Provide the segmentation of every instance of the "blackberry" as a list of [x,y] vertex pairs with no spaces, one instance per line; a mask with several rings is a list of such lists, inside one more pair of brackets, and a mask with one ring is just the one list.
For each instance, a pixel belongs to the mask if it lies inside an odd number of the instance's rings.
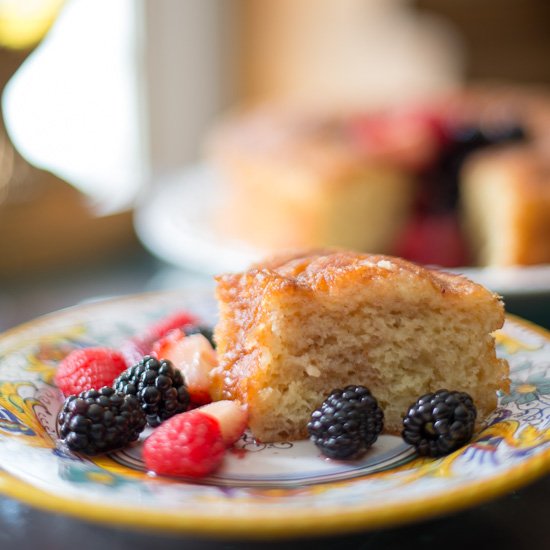
[[473,434],[477,411],[472,399],[467,393],[442,389],[433,393],[429,393],[422,396],[410,407],[403,421],[403,439],[408,443],[414,446],[420,455],[434,457],[443,456],[455,450],[470,441]]
[[65,401],[57,419],[58,432],[60,437],[71,450],[85,454],[92,455],[120,448],[137,439],[146,425],[146,419],[139,402],[134,396],[121,394],[108,385],[98,390],[92,389],[68,397]]
[[375,442],[383,427],[383,412],[367,387],[350,385],[342,389],[333,390],[318,409],[313,412],[307,427],[310,438],[326,457],[337,459],[352,459],[360,457]]
[[475,126],[464,126],[455,128],[452,138],[455,146],[463,150],[474,151],[481,148],[489,146],[498,145],[522,141],[526,141],[528,137],[523,127],[511,122],[489,125],[483,127]]
[[163,421],[176,414],[186,411],[190,401],[189,393],[182,374],[180,370],[174,367],[170,361],[165,359],[160,360],[151,356],[145,356],[135,365],[127,369],[114,381],[114,388],[123,394],[134,395],[138,398],[146,415],[147,423],[153,427],[160,425]]
[[202,325],[193,325],[184,329],[185,335],[201,334],[207,339],[215,350],[216,346],[213,337],[213,330],[209,327]]
[[471,154],[488,147],[528,141],[529,137],[521,126],[510,122],[485,126],[467,125],[451,128],[449,134],[449,142],[442,152],[438,160],[422,178],[424,189],[421,200],[421,207],[432,213],[441,213],[455,210],[459,199],[459,186],[460,174],[464,164]]

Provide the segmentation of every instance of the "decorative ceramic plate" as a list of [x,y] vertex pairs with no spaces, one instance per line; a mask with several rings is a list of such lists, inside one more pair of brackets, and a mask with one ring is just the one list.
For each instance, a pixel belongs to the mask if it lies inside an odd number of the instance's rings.
[[[269,254],[268,250],[259,249],[225,235],[213,222],[216,218],[216,212],[222,207],[223,199],[219,176],[212,167],[204,165],[198,165],[159,183],[154,192],[137,210],[135,218],[135,228],[142,242],[157,256],[172,264],[210,274],[228,271],[239,271]],[[498,293],[507,296],[550,292],[550,265],[536,265],[534,266],[481,268],[465,267],[451,270],[461,273]]]
[[43,317],[0,336],[0,492],[40,508],[122,526],[239,537],[266,537],[362,530],[422,519],[480,503],[518,487],[550,470],[550,334],[519,319],[511,318],[497,335],[498,353],[510,361],[512,372],[512,392],[500,397],[499,406],[470,444],[441,459],[420,459],[399,437],[381,436],[363,460],[349,462],[323,460],[309,441],[257,445],[249,436],[243,436],[216,474],[198,482],[151,476],[145,472],[140,453],[140,442],[122,451],[91,459],[70,454],[57,444],[55,419],[63,398],[52,382],[57,363],[73,348],[98,345],[117,347],[160,317],[181,309],[191,310],[208,322],[214,322],[215,307],[210,291],[151,294],[83,305]]

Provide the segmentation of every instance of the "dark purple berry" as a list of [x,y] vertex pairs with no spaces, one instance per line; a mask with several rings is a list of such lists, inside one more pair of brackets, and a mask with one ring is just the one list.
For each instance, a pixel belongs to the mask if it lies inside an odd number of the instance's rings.
[[339,389],[333,390],[318,409],[313,412],[307,427],[310,438],[326,457],[337,459],[353,459],[358,458],[368,450],[377,439],[383,428],[383,412],[369,390],[363,386],[347,386],[343,390]]
[[467,393],[442,389],[422,396],[410,407],[403,421],[403,439],[408,443],[414,446],[419,454],[424,456],[437,457],[448,454],[469,442],[473,434],[477,411],[472,399]]
[[57,425],[60,439],[73,451],[91,455],[114,450],[125,446],[131,442],[137,440],[146,425],[145,415],[136,397],[117,393],[112,387],[104,387],[99,390],[91,390],[67,397],[57,418]]
[[188,391],[181,371],[173,366],[169,360],[164,359],[160,360],[151,356],[145,356],[140,362],[124,371],[114,382],[113,387],[121,393],[136,396],[139,400],[146,417],[148,424],[154,427],[173,415],[187,410],[190,400]]

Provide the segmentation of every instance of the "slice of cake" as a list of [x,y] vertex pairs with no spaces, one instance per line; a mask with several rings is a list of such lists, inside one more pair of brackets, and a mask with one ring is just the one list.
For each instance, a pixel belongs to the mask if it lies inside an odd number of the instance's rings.
[[224,196],[222,211],[216,212],[215,222],[221,233],[234,236],[265,249],[274,251],[300,247],[335,246],[364,250],[373,249],[387,253],[400,231],[413,200],[414,182],[402,167],[380,154],[364,154],[342,137],[342,123],[337,116],[314,116],[307,113],[273,109],[260,110],[231,118],[212,135],[208,146],[210,157],[220,170]]
[[401,420],[410,404],[422,394],[443,388],[468,392],[473,398],[481,421],[497,406],[496,390],[508,388],[508,364],[496,356],[493,332],[502,326],[504,319],[503,305],[498,296],[462,277],[423,268],[398,258],[341,251],[318,251],[275,258],[244,273],[223,275],[217,278],[217,296],[220,306],[220,320],[215,333],[218,345],[219,367],[213,371],[213,399],[236,399],[248,405],[251,431],[256,438],[266,442],[307,437],[306,425],[310,415],[332,389],[352,384],[368,385],[384,411],[386,433],[397,434],[401,431]]
[[550,162],[547,157],[529,147],[508,147],[479,153],[468,160],[464,168],[461,195],[462,214],[468,237],[481,264],[495,266],[526,265],[549,262],[550,256]]

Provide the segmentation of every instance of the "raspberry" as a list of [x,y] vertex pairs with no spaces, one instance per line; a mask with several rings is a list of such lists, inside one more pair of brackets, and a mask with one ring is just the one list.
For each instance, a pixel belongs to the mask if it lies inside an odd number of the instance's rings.
[[379,406],[377,401],[366,387],[349,385],[342,390],[338,389],[333,390],[318,409],[313,412],[307,427],[310,438],[326,457],[337,459],[353,459],[358,458],[368,450],[377,439],[383,428],[383,412]]
[[116,392],[112,387],[104,387],[98,390],[94,389],[82,392],[78,395],[71,395],[65,401],[57,419],[57,424],[60,437],[71,450],[91,455],[120,448],[138,439],[146,424],[145,414],[141,409],[139,402],[134,396],[126,396]]
[[146,332],[144,339],[152,343],[157,340],[165,336],[174,329],[185,329],[188,327],[199,325],[198,319],[194,316],[187,312],[178,312],[161,320],[150,327]]
[[89,389],[98,389],[104,386],[110,386],[116,377],[128,367],[122,354],[114,350],[100,347],[76,349],[61,361],[55,376],[55,382],[65,396],[76,394]]
[[166,421],[152,433],[143,446],[143,458],[148,469],[158,474],[185,477],[200,477],[208,475],[217,469],[222,462],[226,446],[225,446],[219,424],[214,418],[197,410],[193,410],[185,413],[179,414]]
[[410,220],[403,233],[395,245],[395,254],[411,261],[423,264],[445,267],[456,267],[468,264],[468,255],[465,242],[461,233],[458,220],[453,213],[418,215]]
[[383,158],[389,159],[393,164],[397,164],[417,173],[432,165],[447,141],[445,122],[437,113],[426,110],[413,111],[409,110],[396,110],[392,112],[381,113],[377,115],[361,115],[353,118],[350,122],[349,129],[352,142],[360,151]]
[[143,356],[151,354],[155,342],[165,337],[171,332],[177,329],[187,330],[199,325],[198,318],[187,312],[178,312],[164,318],[152,325],[143,333],[123,343],[121,347],[123,355],[130,364],[137,363]]

